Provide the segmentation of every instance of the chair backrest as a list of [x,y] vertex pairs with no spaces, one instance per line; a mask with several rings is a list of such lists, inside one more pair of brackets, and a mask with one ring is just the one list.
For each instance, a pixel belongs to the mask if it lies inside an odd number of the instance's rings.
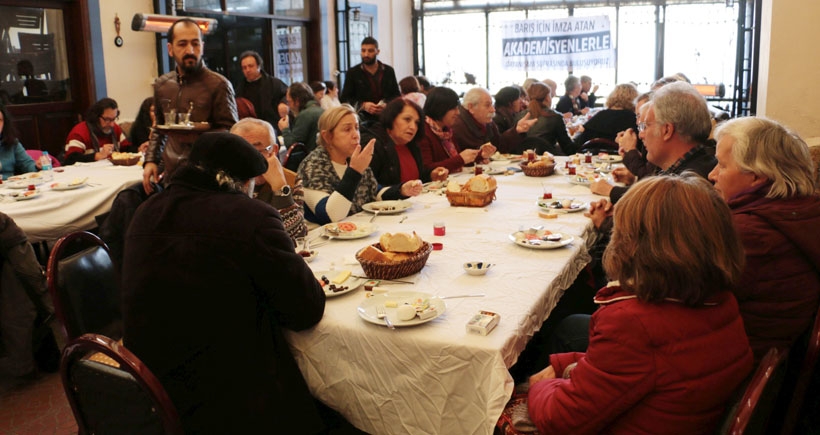
[[612,140],[604,138],[594,138],[585,142],[582,146],[579,152],[584,153],[589,152],[596,154],[603,152],[610,154],[618,154],[619,145]]
[[88,232],[75,232],[61,238],[53,247],[47,266],[47,282],[58,319],[65,330],[68,339],[72,339],[86,333],[99,333],[116,338],[122,337],[122,319],[120,305],[120,293],[114,267],[108,248],[100,238]]
[[[61,376],[65,392],[81,433],[154,434],[183,434],[183,429],[175,407],[159,381],[148,368],[132,353],[121,344],[105,336],[94,334],[85,334],[71,341],[64,350],[61,365]],[[99,358],[87,359],[94,354],[102,354],[114,362],[101,362]]]
[[[40,150],[33,150],[27,149],[26,152],[35,162],[42,156],[42,151]],[[49,157],[52,163],[52,167],[57,167],[61,166],[60,161],[54,156],[50,154],[49,153]]]
[[283,167],[292,171],[297,171],[299,165],[303,159],[307,156],[308,152],[307,148],[304,144],[300,142],[296,142],[291,145],[288,149],[282,163]]
[[283,168],[283,170],[287,184],[292,187],[295,185],[296,181],[297,174],[296,172],[289,169]]
[[750,379],[741,390],[743,394],[731,403],[719,434],[741,435],[746,434],[762,434],[766,432],[768,419],[775,405],[777,394],[783,381],[786,368],[786,362],[787,351],[781,349],[772,348],[764,356]]
[[813,374],[817,367],[818,360],[820,356],[820,310],[818,310],[813,327],[808,338],[808,342],[802,362],[796,376],[796,380],[793,393],[790,395],[790,399],[781,430],[781,434],[792,434],[797,424],[807,391],[808,387],[811,383]]

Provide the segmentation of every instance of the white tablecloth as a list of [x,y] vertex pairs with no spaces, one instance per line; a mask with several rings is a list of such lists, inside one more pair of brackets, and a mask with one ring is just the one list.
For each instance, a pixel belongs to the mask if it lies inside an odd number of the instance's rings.
[[[116,194],[126,187],[142,179],[142,168],[138,166],[115,166],[106,160],[85,164],[79,163],[75,165],[60,167],[64,172],[53,172],[54,180],[36,187],[43,192],[39,197],[19,202],[4,196],[0,202],[0,211],[10,216],[27,234],[30,242],[37,242],[45,240],[55,240],[71,232],[90,229],[96,226],[95,217],[109,211]],[[52,191],[49,186],[56,182],[69,183],[73,180],[87,177],[87,185],[76,190]],[[0,196],[19,191],[19,189],[11,189],[7,180],[0,188]]]
[[[401,215],[379,215],[375,221],[381,230],[368,238],[356,240],[335,240],[317,249],[319,255],[310,265],[313,270],[352,270],[355,275],[364,273],[354,258],[355,251],[376,241],[383,232],[415,231],[426,241],[444,243],[442,251],[433,251],[423,271],[408,278],[416,284],[382,285],[391,289],[421,291],[440,296],[485,293],[483,298],[446,299],[447,313],[427,324],[393,330],[359,319],[356,308],[366,298],[364,289],[328,299],[323,320],[312,330],[288,334],[294,353],[313,395],[340,412],[358,428],[374,434],[490,434],[514,387],[508,369],[589,259],[582,237],[589,221],[582,213],[562,214],[556,219],[540,219],[536,202],[547,185],[553,196],[588,201],[597,199],[586,187],[569,184],[563,175],[532,179],[520,173],[510,176],[498,176],[497,200],[485,208],[450,207],[445,196],[428,193],[412,199],[413,207]],[[575,236],[575,243],[556,250],[533,250],[514,245],[508,237],[514,230],[542,224],[546,229]],[[501,323],[487,337],[466,332],[465,325],[481,309],[501,314]],[[486,276],[469,276],[462,270],[462,263],[473,260],[496,263]],[[433,236],[433,222],[446,222],[446,236]],[[349,218],[354,222],[367,222],[372,215],[363,213]],[[469,175],[461,174],[453,177],[463,182]]]

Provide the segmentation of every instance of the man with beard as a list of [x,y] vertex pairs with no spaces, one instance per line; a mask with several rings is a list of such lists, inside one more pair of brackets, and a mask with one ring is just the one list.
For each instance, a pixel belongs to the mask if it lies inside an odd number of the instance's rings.
[[116,121],[119,115],[117,102],[110,98],[103,98],[90,107],[84,121],[74,126],[68,135],[66,141],[64,163],[68,166],[77,162],[91,162],[106,159],[115,151],[127,151],[131,144]]
[[349,69],[340,98],[341,103],[348,103],[359,111],[362,127],[366,126],[377,121],[387,102],[401,95],[394,69],[390,66],[378,61],[377,57],[380,52],[377,40],[372,37],[366,37],[361,44],[361,63]]
[[[184,18],[175,22],[168,31],[168,54],[174,58],[176,65],[175,70],[160,77],[154,82],[157,124],[162,125],[176,124],[176,119],[165,119],[164,113],[172,111],[178,114],[190,113],[189,121],[193,123],[210,123],[210,130],[228,130],[238,119],[237,109],[233,87],[225,77],[209,69],[203,64],[202,55],[204,48],[201,31],[196,22],[188,18]],[[164,177],[170,176],[181,160],[187,158],[193,142],[202,130],[197,129],[197,133],[183,134],[176,132],[170,135],[157,130],[152,133],[145,159],[143,179],[143,187],[148,194],[153,191],[151,180],[159,181],[159,163],[164,164]]]

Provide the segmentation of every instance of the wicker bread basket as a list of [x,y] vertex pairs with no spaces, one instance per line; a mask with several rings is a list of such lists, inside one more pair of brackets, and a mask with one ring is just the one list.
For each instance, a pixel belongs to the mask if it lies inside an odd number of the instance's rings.
[[544,166],[528,166],[528,162],[525,162],[520,164],[521,169],[526,176],[535,177],[542,177],[551,175],[554,173],[555,163]]
[[495,198],[496,187],[491,190],[483,193],[477,192],[453,192],[447,191],[446,194],[448,200],[452,206],[483,207],[489,205]]
[[137,156],[132,156],[125,159],[117,159],[109,158],[113,165],[124,166],[132,166],[138,164],[141,159],[141,155],[135,155]]
[[[422,247],[414,253],[411,258],[397,262],[381,262],[373,261],[361,258],[360,253],[364,248],[356,253],[356,258],[360,263],[365,274],[368,278],[375,279],[396,279],[408,276],[418,272],[423,268],[427,261],[432,250],[432,245],[424,241]],[[371,246],[381,249],[380,243],[376,243]]]

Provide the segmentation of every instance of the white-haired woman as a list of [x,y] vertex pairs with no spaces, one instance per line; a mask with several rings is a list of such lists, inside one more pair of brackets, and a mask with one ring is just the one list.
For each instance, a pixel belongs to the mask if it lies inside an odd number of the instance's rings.
[[754,117],[730,120],[716,131],[718,164],[708,177],[732,210],[734,223],[744,244],[747,263],[742,279],[735,290],[751,346],[758,361],[771,346],[789,347],[803,331],[811,327],[820,299],[820,198],[815,194],[814,167],[806,143],[793,132],[772,120]]

